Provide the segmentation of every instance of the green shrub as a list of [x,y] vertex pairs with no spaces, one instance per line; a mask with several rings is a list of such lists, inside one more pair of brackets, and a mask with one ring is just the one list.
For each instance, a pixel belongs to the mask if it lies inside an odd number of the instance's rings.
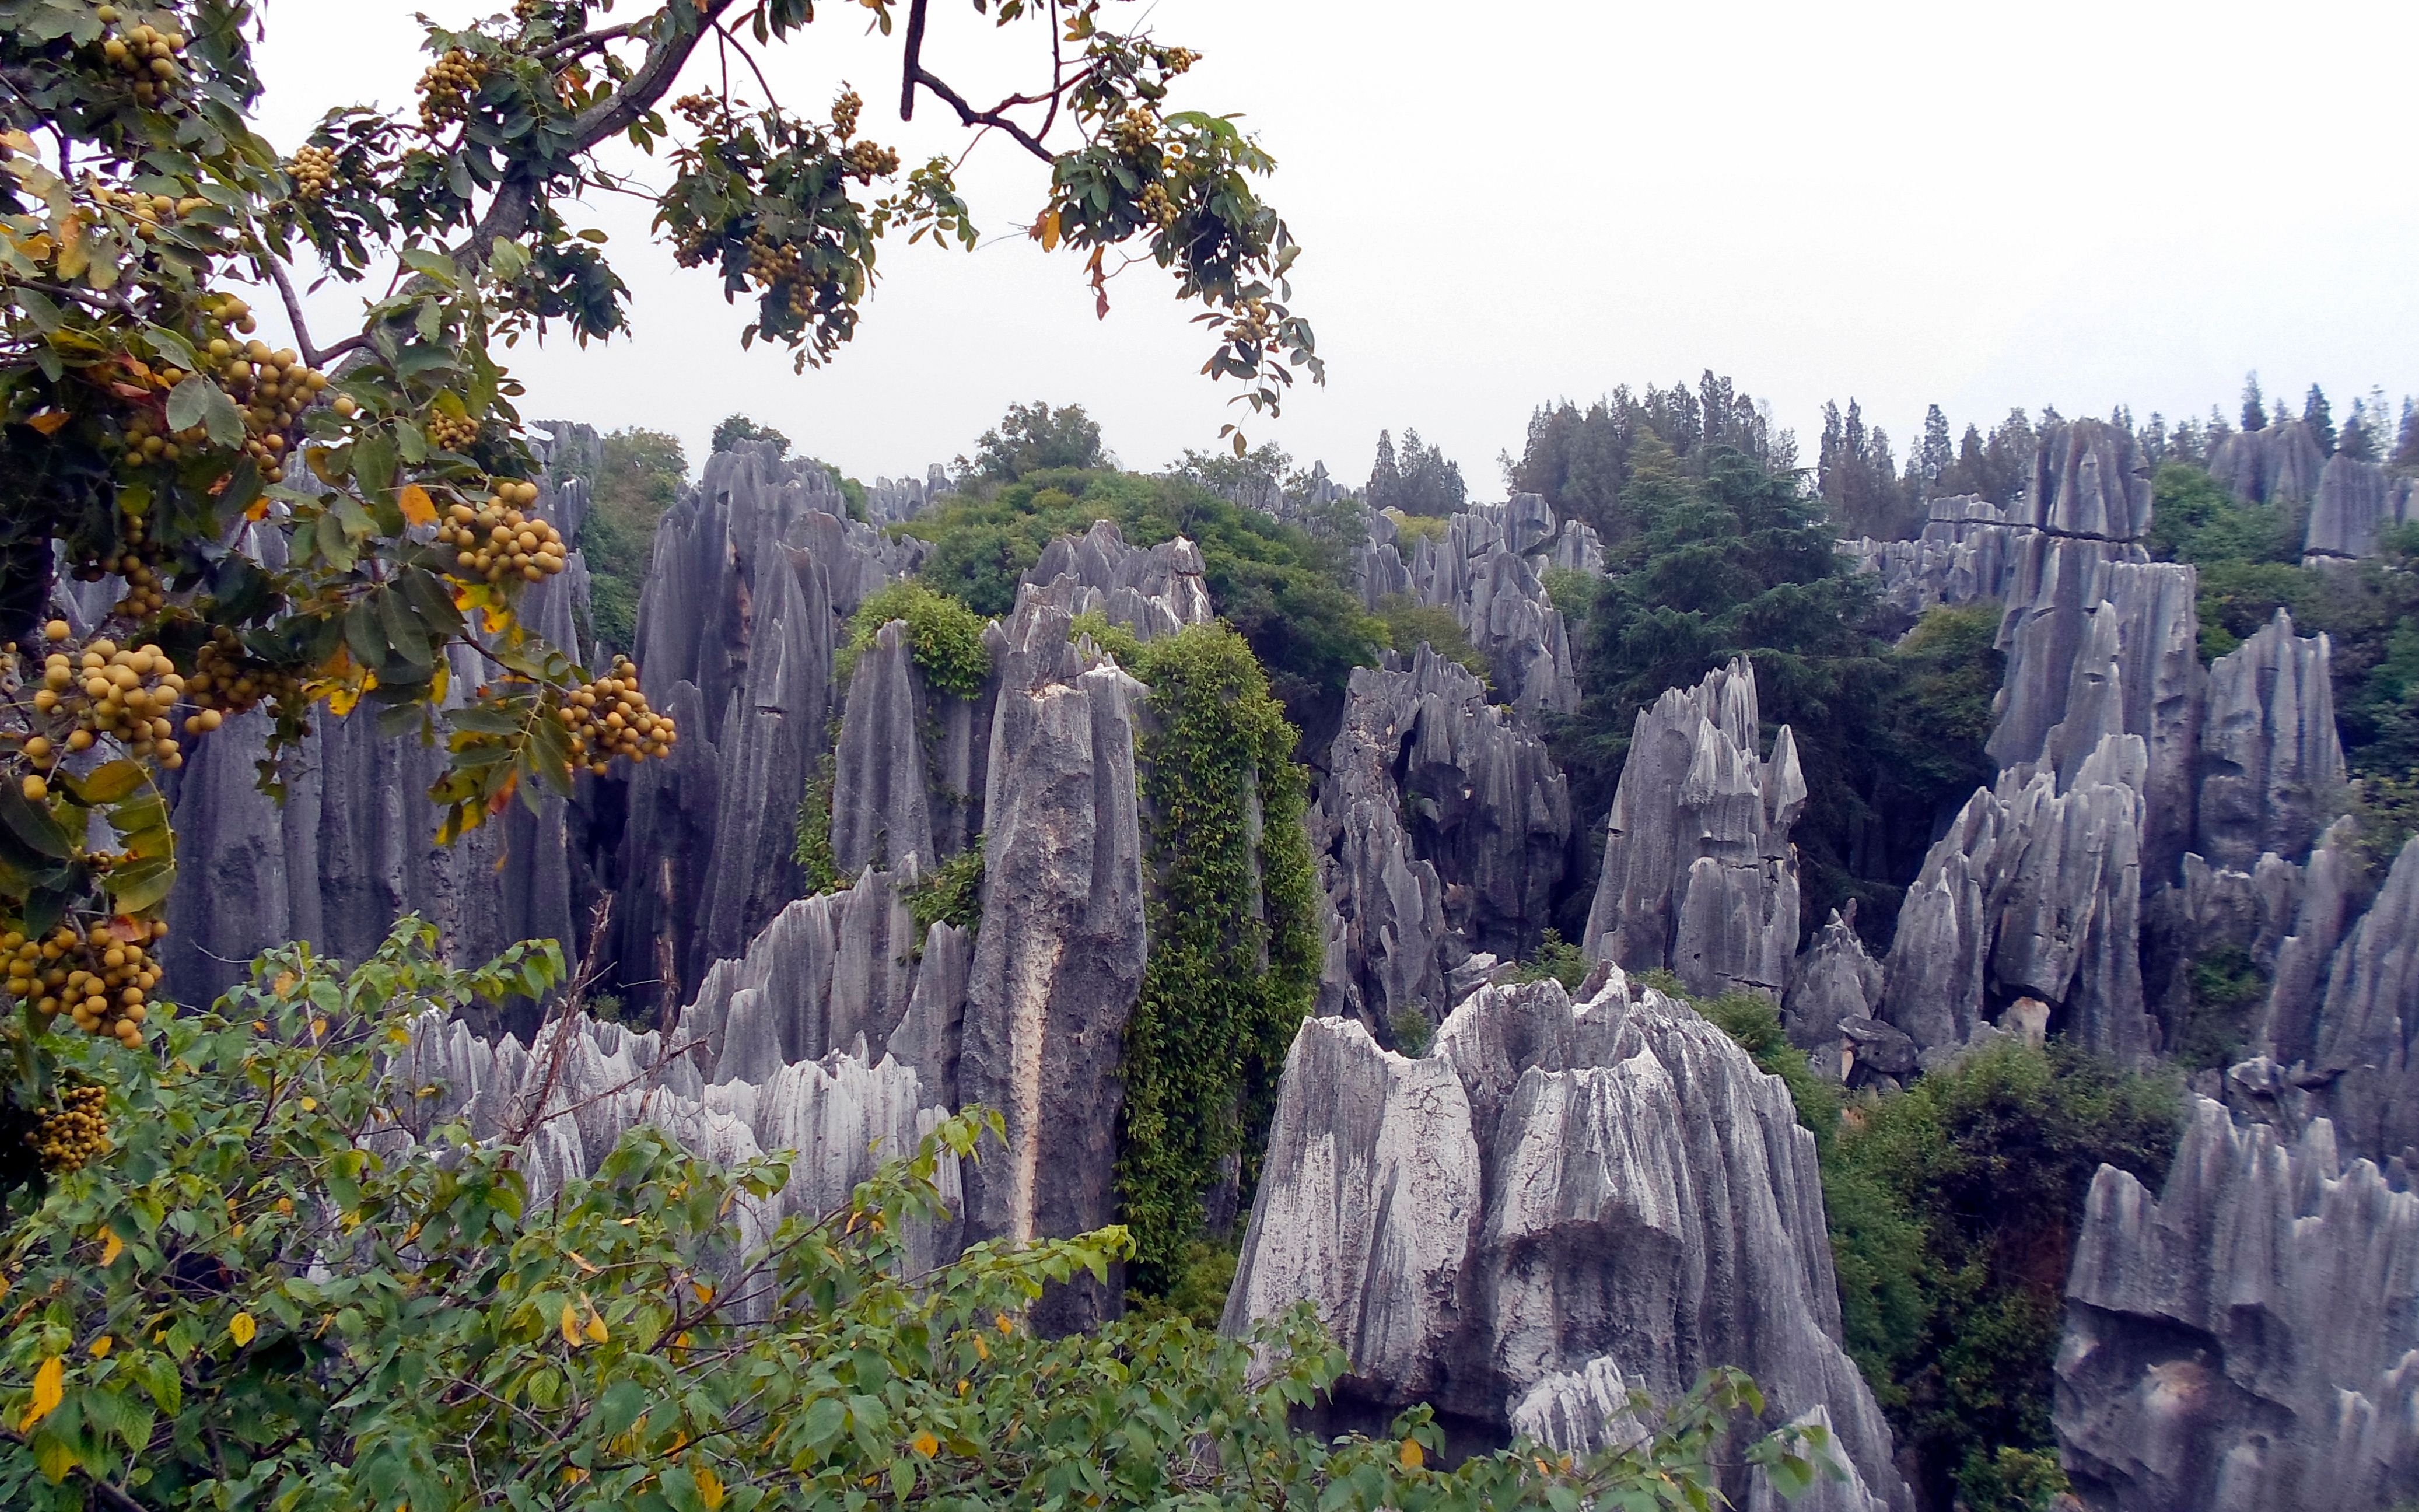
[[1388,1026],[1393,1049],[1405,1057],[1418,1058],[1425,1055],[1433,1040],[1435,1027],[1425,1011],[1415,1006],[1404,1008],[1394,1014]]
[[1548,566],[1541,576],[1549,600],[1563,617],[1568,633],[1575,636],[1582,629],[1605,585],[1606,579],[1599,575],[1559,566]]
[[2182,1022],[2175,1026],[2176,1041],[2169,1051],[2175,1061],[2185,1070],[2222,1069],[2239,1059],[2250,1034],[2256,1011],[2266,997],[2271,981],[2242,949],[2229,945],[2209,952],[2189,963],[2185,970],[2186,998]]
[[1131,629],[1109,621],[1104,611],[1094,609],[1074,617],[1071,623],[1070,639],[1088,635],[1100,648],[1117,660],[1120,666],[1130,670],[1138,665],[1141,656],[1141,642]]
[[983,640],[987,621],[958,600],[917,580],[907,579],[886,585],[865,599],[850,621],[851,638],[837,656],[838,673],[844,680],[853,674],[857,659],[871,647],[882,627],[894,620],[906,621],[909,649],[930,689],[968,700],[979,694],[991,672],[990,654]]
[[1473,647],[1460,623],[1449,608],[1421,604],[1410,594],[1386,594],[1378,606],[1377,616],[1385,627],[1389,644],[1408,659],[1424,641],[1439,656],[1457,663],[1473,673],[1483,685],[1492,687],[1487,657]]
[[1508,978],[1516,983],[1550,980],[1558,980],[1567,992],[1576,993],[1583,983],[1592,964],[1578,946],[1564,941],[1557,931],[1549,927],[1544,930],[1535,951],[1527,961],[1515,965]]
[[1409,515],[1390,508],[1383,511],[1395,526],[1401,554],[1408,561],[1421,541],[1426,539],[1442,540],[1449,532],[1451,518],[1447,516]]
[[1195,1239],[1184,1243],[1171,1268],[1173,1278],[1162,1295],[1132,1289],[1127,1296],[1132,1315],[1145,1321],[1181,1317],[1205,1331],[1217,1329],[1240,1260],[1240,1242]]
[[981,912],[981,888],[984,872],[983,838],[978,834],[967,847],[922,875],[907,894],[908,906],[917,927],[917,949],[920,951],[922,939],[934,923],[945,923],[972,933],[979,926]]
[[1824,1186],[1841,1288],[1845,1341],[1917,1465],[1924,1497],[1945,1506],[1954,1491],[1978,1507],[1998,1492],[1979,1477],[2002,1475],[2001,1449],[2054,1454],[2050,1401],[2067,1264],[2091,1178],[2103,1162],[2130,1171],[2155,1189],[2164,1180],[2182,1118],[2180,1091],[2172,1079],[2131,1073],[2069,1046],[2001,1043],[1923,1077],[1905,1091],[1853,1106],[1825,1157]]
[[840,871],[832,841],[832,805],[836,776],[836,763],[828,752],[821,761],[816,774],[809,782],[800,803],[793,859],[801,869],[807,894],[813,895],[840,890],[854,885],[854,878]]

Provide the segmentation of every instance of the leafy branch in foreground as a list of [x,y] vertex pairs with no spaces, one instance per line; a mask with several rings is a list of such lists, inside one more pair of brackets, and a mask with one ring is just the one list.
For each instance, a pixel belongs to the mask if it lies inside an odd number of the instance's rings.
[[[167,1015],[160,1057],[87,1041],[73,1057],[108,1092],[120,1157],[62,1178],[0,1252],[0,1503],[35,1511],[272,1505],[285,1509],[636,1508],[655,1512],[879,1504],[1459,1509],[1594,1504],[1677,1508],[1718,1505],[1724,1428],[1764,1405],[1743,1375],[1718,1371],[1667,1412],[1633,1445],[1582,1460],[1527,1446],[1436,1470],[1443,1437],[1425,1408],[1401,1414],[1385,1438],[1317,1439],[1287,1426],[1347,1368],[1302,1312],[1245,1341],[1214,1337],[1182,1318],[1123,1321],[1090,1336],[1038,1337],[1021,1319],[1040,1288],[1126,1256],[1120,1228],[1013,1249],[980,1243],[935,1269],[915,1268],[915,1241],[939,1214],[943,1163],[971,1159],[996,1119],[973,1110],[948,1119],[828,1213],[793,1215],[751,1242],[747,1215],[788,1179],[782,1154],[725,1169],[693,1157],[652,1124],[632,1129],[590,1177],[533,1195],[519,1145],[423,1125],[426,1088],[396,1084],[385,1059],[430,1014],[481,996],[543,992],[562,969],[553,947],[522,947],[476,973],[442,965],[430,929],[411,920],[351,973],[297,946],[269,953],[214,1011]],[[1818,1430],[1791,1428],[1755,1442],[1742,1458],[1786,1490],[1808,1486],[1836,1453]]]

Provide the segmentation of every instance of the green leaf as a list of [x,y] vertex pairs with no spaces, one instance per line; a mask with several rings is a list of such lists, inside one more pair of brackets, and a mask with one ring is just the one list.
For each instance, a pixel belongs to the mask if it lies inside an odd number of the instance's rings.
[[146,343],[156,354],[192,373],[202,366],[201,361],[190,344],[177,332],[161,327],[146,327],[142,334]]
[[517,281],[529,266],[529,254],[515,241],[500,237],[494,239],[490,267],[499,278],[508,283]]
[[87,806],[113,804],[135,792],[146,780],[146,769],[130,758],[105,763],[81,779],[68,778],[69,792]]
[[43,856],[64,859],[73,853],[69,838],[45,808],[27,799],[13,781],[0,783],[0,821],[16,837]]
[[449,290],[458,285],[458,272],[452,259],[442,254],[424,248],[405,248],[398,255],[399,261]]
[[393,437],[382,431],[371,431],[357,441],[354,447],[352,461],[354,476],[364,493],[374,495],[393,486],[398,448]]
[[140,861],[113,870],[106,876],[105,887],[117,911],[124,914],[138,914],[165,899],[174,887],[177,872],[173,861],[163,858]]
[[224,446],[239,445],[245,433],[242,418],[231,396],[212,381],[197,374],[190,374],[171,391],[166,406],[167,424],[173,430],[183,430],[197,424],[203,425],[213,442]]
[[624,1379],[609,1387],[598,1401],[593,1416],[594,1435],[603,1439],[615,1438],[627,1430],[646,1410],[650,1399],[650,1393],[637,1381]]

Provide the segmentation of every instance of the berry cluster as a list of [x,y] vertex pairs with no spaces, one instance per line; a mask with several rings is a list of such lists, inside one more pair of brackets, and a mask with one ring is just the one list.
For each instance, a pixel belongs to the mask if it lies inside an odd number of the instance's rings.
[[525,509],[538,498],[537,485],[524,480],[493,479],[493,492],[477,506],[459,502],[450,507],[437,536],[441,543],[456,547],[456,565],[462,573],[478,575],[496,584],[515,577],[532,583],[564,570],[566,548],[552,524]]
[[[113,68],[130,77],[136,100],[146,107],[158,104],[182,77],[182,70],[177,60],[186,48],[185,37],[143,23],[119,35],[107,37],[101,43],[101,54]],[[115,26],[120,17],[116,6],[102,5],[97,15],[104,26]]]
[[107,1088],[95,1083],[64,1088],[60,1107],[44,1113],[35,1129],[25,1134],[25,1142],[33,1147],[44,1170],[54,1175],[70,1174],[110,1150],[109,1128],[105,1114]]
[[449,122],[460,120],[467,115],[470,98],[483,82],[488,65],[461,49],[449,50],[423,73],[418,85],[421,96],[420,113],[424,131],[434,136]]
[[833,105],[832,121],[836,133],[844,141],[854,136],[863,107],[862,98],[853,88],[841,94]]
[[209,357],[221,364],[221,381],[243,408],[247,433],[244,449],[254,459],[268,482],[280,482],[284,476],[283,460],[293,444],[302,413],[330,382],[325,374],[306,365],[292,349],[271,350],[265,342],[255,339],[239,347],[223,336],[208,343]]
[[625,756],[634,761],[667,755],[678,737],[673,718],[652,711],[639,686],[638,668],[625,656],[617,656],[609,674],[567,694],[557,717],[569,732],[574,757],[598,774],[606,773],[610,757]]
[[156,544],[148,540],[142,518],[131,515],[120,516],[120,541],[107,554],[75,564],[71,574],[80,581],[98,581],[114,573],[127,584],[127,594],[114,608],[113,614],[138,621],[160,613],[166,605],[164,586],[155,567],[160,554]]
[[[168,716],[184,693],[185,684],[163,651],[152,644],[122,649],[107,639],[97,639],[79,655],[54,648],[45,657],[40,685],[31,699],[32,715],[20,749],[36,772],[23,779],[26,797],[39,801],[48,795],[46,773],[65,755],[87,750],[100,735],[115,737],[136,758],[155,758],[169,770],[183,764]],[[57,649],[68,640],[71,629],[65,621],[54,620],[45,627],[45,637]]]
[[305,145],[298,149],[285,167],[294,185],[294,196],[299,199],[313,200],[320,198],[333,186],[336,160],[332,149],[314,145]]
[[220,625],[195,653],[195,672],[185,684],[186,697],[199,711],[185,721],[188,733],[200,734],[217,729],[227,715],[241,714],[267,698],[283,703],[296,695],[300,685],[291,673],[249,656],[232,628]]
[[847,172],[869,185],[877,177],[896,174],[901,162],[897,151],[866,140],[854,143],[843,156]]
[[1148,107],[1139,104],[1132,107],[1117,119],[1113,129],[1113,137],[1117,149],[1121,155],[1131,158],[1139,156],[1155,142],[1160,129],[1159,116]]
[[114,1037],[129,1048],[140,1048],[144,1042],[142,1026],[148,1015],[147,994],[162,975],[145,947],[167,934],[164,920],[116,925],[99,922],[83,932],[64,923],[38,940],[14,928],[0,935],[0,952],[7,952],[8,991],[45,1018],[65,1012],[83,1032]]
[[161,225],[208,207],[208,201],[197,196],[183,197],[117,190],[93,181],[88,190],[96,204],[120,211],[135,221],[137,234],[146,239],[156,235]]
[[1163,227],[1172,224],[1178,216],[1176,207],[1161,183],[1154,181],[1145,185],[1138,200],[1145,213],[1156,224]]
[[481,430],[480,421],[469,416],[455,417],[440,411],[431,410],[423,425],[429,443],[442,450],[463,452],[476,442]]

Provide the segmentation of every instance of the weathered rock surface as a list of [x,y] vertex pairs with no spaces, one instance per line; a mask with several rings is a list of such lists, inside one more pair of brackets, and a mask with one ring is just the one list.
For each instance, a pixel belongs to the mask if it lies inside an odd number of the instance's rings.
[[2419,1171],[2419,837],[2405,844],[2373,902],[2334,954],[2316,1018],[2310,1056],[2292,1069],[2292,1080],[2310,1088],[2311,1115],[2330,1119],[2348,1148],[2380,1163],[2396,1159]]
[[2393,1190],[2368,1161],[2341,1165],[2330,1125],[2317,1122],[2289,1146],[2265,1126],[2237,1127],[2222,1105],[2196,1098],[2190,1126],[2157,1200],[2132,1175],[2103,1165],[2092,1185],[2067,1288],[2068,1321],[2057,1365],[2056,1421],[2066,1469],[2084,1505],[2101,1512],[2381,1512],[2419,1489],[2419,1196]]
[[[911,1152],[946,1113],[922,1088],[913,1068],[894,1058],[872,1064],[846,1053],[771,1068],[760,1080],[708,1083],[700,1075],[701,1043],[593,1020],[583,1013],[551,1020],[530,1044],[509,1036],[482,1040],[461,1022],[429,1015],[390,1070],[404,1086],[439,1086],[415,1134],[444,1120],[465,1119],[476,1138],[524,1137],[532,1200],[544,1200],[568,1180],[591,1176],[627,1130],[645,1122],[663,1128],[695,1154],[728,1165],[774,1150],[794,1150],[788,1185],[766,1201],[746,1203],[741,1222],[751,1242],[763,1238],[789,1212],[818,1214],[837,1208],[885,1160]],[[953,1224],[921,1241],[932,1258],[955,1253],[958,1238]],[[936,1176],[947,1202],[958,1196],[958,1165],[945,1154]]]
[[1571,863],[1573,820],[1565,779],[1540,739],[1487,701],[1485,687],[1466,670],[1422,644],[1406,671],[1355,669],[1311,829],[1336,929],[1326,973],[1345,995],[1333,1009],[1382,1027],[1408,1010],[1440,1020],[1447,1005],[1448,975],[1475,951],[1510,959],[1535,949]]
[[[1068,640],[1069,616],[1028,586],[1009,624],[993,630],[999,686],[987,774],[984,908],[969,972],[957,1079],[961,1097],[1002,1112],[1009,1145],[968,1172],[968,1234],[978,1238],[1066,1237],[1113,1220],[1112,1177],[1125,1025],[1138,992],[1147,955],[1142,845],[1134,772],[1134,708],[1142,685]],[[1114,1308],[1119,1288],[1080,1286],[1052,1294],[1037,1315],[1045,1327],[1080,1327]]]
[[1853,926],[1855,904],[1852,900],[1845,917],[1836,909],[1795,961],[1783,1004],[1783,1025],[1792,1043],[1807,1053],[1816,1072],[1844,1082],[1853,1069],[1857,1043],[1844,1032],[1850,1024],[1868,1025],[1882,1003],[1885,982],[1884,967],[1868,954]]
[[2348,776],[2332,702],[2331,650],[2327,636],[2298,637],[2288,610],[2279,608],[2271,623],[2209,668],[2207,708],[2201,721],[2196,850],[2217,865],[2244,870],[2269,851],[2296,863],[2306,856],[2330,803],[2336,800]]
[[[1561,614],[1553,608],[1539,575],[1561,540],[1555,516],[1541,495],[1519,493],[1502,505],[1479,505],[1452,517],[1443,535],[1422,537],[1409,569],[1412,589],[1422,603],[1451,609],[1475,646],[1488,658],[1491,678],[1500,698],[1525,712],[1572,713],[1579,700],[1576,666]],[[1581,536],[1567,549],[1583,558],[1590,536]],[[1364,564],[1364,584],[1388,572]]]
[[1758,757],[1761,734],[1753,668],[1736,657],[1692,689],[1672,688],[1639,717],[1609,820],[1602,871],[1587,925],[1586,951],[1631,971],[1670,968],[1696,994],[1746,989],[1779,996],[1796,949],[1799,910],[1796,856],[1788,836],[1808,796],[1789,727],[1779,730],[1769,758]]
[[2013,519],[2011,513],[1976,495],[1944,495],[1927,501],[1927,520],[1918,538],[1910,541],[1860,538],[1840,542],[1840,549],[1862,570],[1879,577],[1878,597],[1901,628],[1910,626],[1932,608],[2002,597],[2010,573],[2010,555],[2015,541],[2031,528]]
[[1557,982],[1480,990],[1449,1017],[1429,1057],[1412,1060],[1380,1050],[1357,1023],[1310,1020],[1289,1054],[1263,1178],[1224,1322],[1234,1332],[1308,1298],[1353,1361],[1339,1397],[1382,1412],[1423,1399],[1478,1426],[1582,1432],[1585,1392],[1562,1392],[1558,1378],[1632,1382],[1665,1399],[1686,1391],[1703,1368],[1729,1363],[1749,1369],[1769,1396],[1773,1423],[1825,1407],[1864,1487],[1828,1486],[1807,1505],[1907,1506],[1878,1407],[1839,1344],[1838,1308],[1810,1135],[1796,1125],[1786,1090],[1692,1009],[1650,991],[1635,1001],[1618,970],[1576,1011]]
[[2285,504],[2309,501],[2319,491],[2326,459],[2308,425],[2298,420],[2284,420],[2257,431],[2237,431],[2218,440],[2210,449],[2206,466],[2212,476],[2245,501]]
[[873,643],[858,656],[849,686],[835,759],[830,836],[835,862],[842,873],[853,874],[869,866],[891,866],[914,855],[927,870],[937,860],[931,788],[923,739],[927,702],[921,675],[915,665],[905,621],[891,621],[877,631]]
[[678,719],[683,736],[670,762],[645,764],[631,773],[616,869],[623,879],[614,921],[614,955],[632,1001],[660,1011],[687,999],[713,961],[735,955],[803,886],[793,858],[798,804],[829,743],[832,659],[842,622],[871,592],[917,564],[923,546],[850,519],[831,473],[805,460],[781,458],[770,443],[744,443],[707,461],[700,486],[686,493],[661,521],[639,611],[636,655],[652,699]]
[[1148,548],[1128,546],[1116,523],[1099,519],[1082,537],[1063,536],[1053,541],[1022,580],[1037,588],[1071,617],[1096,611],[1145,640],[1175,634],[1185,626],[1210,623],[1216,618],[1203,577],[1204,565],[1197,545],[1181,535]]
[[1927,1052],[1952,1049],[1972,1040],[1997,1003],[2022,995],[2038,997],[2058,1010],[2055,1026],[2099,1052],[2138,1061],[2155,1052],[2156,1029],[2143,1010],[2140,950],[2143,745],[2137,735],[2109,734],[2065,782],[2055,770],[2003,774],[1995,789],[1979,790],[1931,850],[1904,902],[1887,961],[1882,1015]]
[[2413,511],[2413,479],[2389,475],[2383,468],[2339,452],[2327,461],[2304,530],[2304,564],[2338,559],[2354,559],[2374,553],[2380,530],[2411,521]]

